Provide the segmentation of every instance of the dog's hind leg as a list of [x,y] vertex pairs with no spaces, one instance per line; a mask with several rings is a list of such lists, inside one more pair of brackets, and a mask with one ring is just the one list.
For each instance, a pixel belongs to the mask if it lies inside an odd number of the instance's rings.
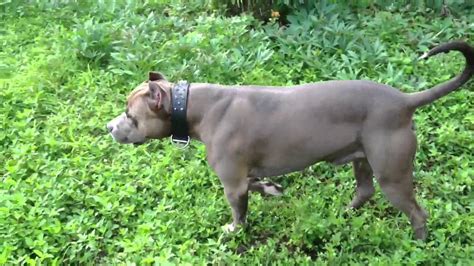
[[372,197],[375,192],[373,181],[373,172],[367,160],[365,159],[358,159],[353,162],[353,169],[356,180],[356,194],[351,202],[348,206],[348,208],[359,208],[367,201]]
[[278,184],[272,182],[266,181],[260,181],[259,179],[255,178],[248,178],[248,190],[253,192],[257,192],[263,195],[281,196],[283,193],[283,188]]
[[371,140],[372,145],[367,152],[367,157],[383,192],[393,205],[404,213],[409,218],[416,237],[414,238],[424,240],[427,236],[427,232],[426,221],[428,216],[426,212],[417,202],[415,198],[413,184],[413,161],[416,149],[416,138],[413,132],[408,128],[403,128],[396,131],[375,136]]
[[427,232],[426,221],[428,216],[426,212],[417,202],[413,191],[412,174],[410,173],[397,173],[398,177],[402,177],[398,180],[388,177],[381,177],[379,180],[380,185],[384,193],[393,205],[408,216],[415,234],[415,238],[418,239],[425,240],[427,236]]

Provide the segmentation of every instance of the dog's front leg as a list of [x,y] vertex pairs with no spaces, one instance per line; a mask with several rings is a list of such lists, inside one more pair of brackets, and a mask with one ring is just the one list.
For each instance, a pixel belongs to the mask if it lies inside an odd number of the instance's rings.
[[215,166],[216,175],[218,175],[224,187],[224,191],[232,211],[233,222],[225,226],[224,230],[228,232],[235,231],[239,225],[243,225],[245,223],[248,206],[248,189],[247,170],[244,165],[240,165],[234,160],[220,160]]

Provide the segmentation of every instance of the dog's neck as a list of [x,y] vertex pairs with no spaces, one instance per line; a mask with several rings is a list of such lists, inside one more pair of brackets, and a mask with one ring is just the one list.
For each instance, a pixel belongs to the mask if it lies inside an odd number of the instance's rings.
[[211,127],[204,126],[216,120],[211,118],[216,115],[219,110],[213,103],[215,103],[223,97],[232,94],[233,90],[226,88],[222,85],[203,83],[191,83],[189,90],[187,113],[187,119],[190,137],[197,140],[204,142],[211,136],[212,132],[208,132],[206,128],[216,128],[215,125]]

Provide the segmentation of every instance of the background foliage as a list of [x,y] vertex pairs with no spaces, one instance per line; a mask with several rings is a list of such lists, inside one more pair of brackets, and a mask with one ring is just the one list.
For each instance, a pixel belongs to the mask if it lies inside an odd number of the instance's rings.
[[0,31],[0,162],[0,264],[119,263],[226,264],[235,263],[290,264],[316,262],[334,264],[472,264],[474,257],[473,175],[474,124],[472,83],[417,112],[415,117],[419,146],[416,161],[416,185],[418,198],[431,215],[429,222],[431,233],[426,243],[414,242],[407,219],[388,204],[379,191],[371,202],[359,211],[344,212],[343,207],[350,201],[355,185],[350,166],[334,167],[323,163],[313,166],[302,172],[276,178],[286,189],[285,196],[278,198],[251,197],[248,229],[235,235],[223,235],[220,226],[230,221],[230,211],[224,199],[221,185],[206,163],[204,147],[198,143],[186,151],[175,150],[167,141],[155,141],[137,148],[117,144],[105,133],[105,123],[123,110],[127,93],[145,78],[148,70],[161,70],[172,80],[185,79],[195,82],[284,85],[333,79],[369,79],[389,84],[407,92],[422,90],[446,80],[459,72],[465,62],[460,54],[452,53],[416,63],[416,57],[433,45],[454,39],[462,39],[474,44],[474,11],[465,6],[452,8],[449,15],[440,16],[440,10],[426,6],[395,9],[378,5],[351,7],[322,1],[318,7],[294,8],[283,18],[274,17],[266,24],[248,15],[225,17],[223,8],[210,1],[161,0],[139,1],[5,1],[0,7],[3,25]]
[[474,2],[467,0],[421,0],[416,1],[406,0],[393,1],[379,0],[320,0],[316,1],[312,0],[199,0],[203,3],[215,7],[224,7],[229,14],[236,14],[244,12],[250,13],[259,18],[266,19],[272,17],[272,11],[278,11],[283,15],[282,20],[287,14],[299,9],[323,9],[329,5],[336,5],[338,10],[345,9],[350,9],[356,12],[362,9],[371,9],[375,11],[383,9],[394,11],[414,11],[427,8],[439,12],[442,16],[446,16],[463,9],[470,9],[474,6]]

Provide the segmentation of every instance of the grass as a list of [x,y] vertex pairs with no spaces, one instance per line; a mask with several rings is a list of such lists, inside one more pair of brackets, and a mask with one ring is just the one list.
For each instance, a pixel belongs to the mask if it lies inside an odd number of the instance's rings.
[[458,11],[455,17],[442,17],[430,10],[402,11],[380,10],[361,10],[357,12],[330,5],[319,9],[293,12],[288,18],[290,24],[283,28],[276,22],[263,24],[250,16],[224,17],[197,2],[157,1],[107,4],[101,1],[88,1],[61,3],[15,1],[2,6],[1,18],[5,22],[0,37],[0,161],[4,162],[0,172],[0,264],[235,264],[449,264],[468,265],[474,262],[473,169],[474,149],[473,82],[417,112],[415,117],[419,147],[416,159],[416,188],[419,201],[429,212],[430,237],[426,243],[414,242],[407,218],[391,207],[378,188],[376,196],[362,209],[346,213],[343,209],[353,195],[355,183],[350,166],[334,167],[324,163],[275,179],[287,189],[282,198],[264,198],[253,194],[250,199],[249,228],[234,235],[224,235],[220,226],[230,221],[230,213],[219,181],[206,163],[204,146],[194,141],[189,149],[182,151],[173,147],[168,140],[155,141],[138,148],[116,144],[105,132],[105,123],[124,109],[125,96],[137,84],[144,80],[149,70],[162,70],[171,80],[184,79],[195,82],[284,85],[334,79],[369,79],[389,84],[407,92],[424,90],[459,73],[464,63],[461,55],[454,53],[437,56],[427,61],[416,62],[415,58],[435,44],[454,39],[464,39],[474,44],[473,10]]

